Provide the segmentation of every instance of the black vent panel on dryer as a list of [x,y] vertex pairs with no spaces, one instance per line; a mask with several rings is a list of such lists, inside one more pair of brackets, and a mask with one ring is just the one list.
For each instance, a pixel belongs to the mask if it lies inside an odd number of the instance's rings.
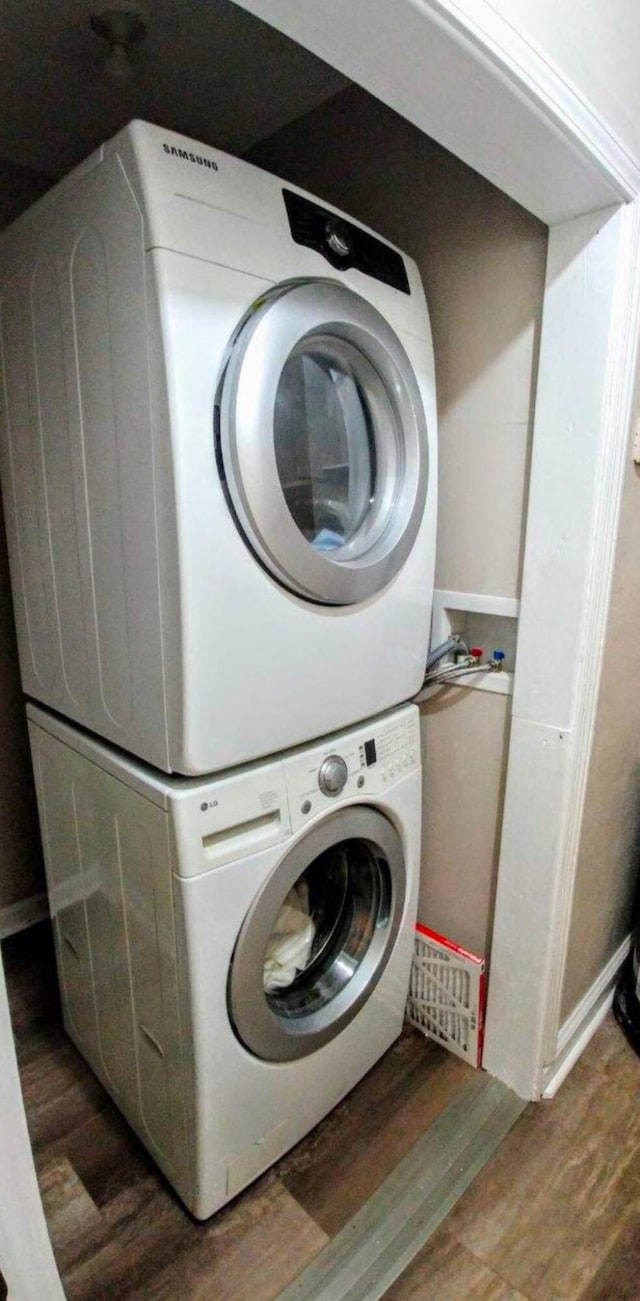
[[345,269],[353,268],[406,294],[411,293],[405,265],[401,255],[384,243],[352,223],[339,217],[317,204],[294,192],[282,189],[292,236],[295,242],[318,251],[334,268]]

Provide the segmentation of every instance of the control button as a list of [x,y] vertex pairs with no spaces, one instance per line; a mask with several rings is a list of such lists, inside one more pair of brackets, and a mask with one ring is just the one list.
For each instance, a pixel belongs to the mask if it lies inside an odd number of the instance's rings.
[[327,245],[333,253],[342,258],[348,257],[351,252],[351,242],[349,232],[347,227],[343,222],[336,218],[331,218],[326,222],[325,229],[325,236]]
[[306,815],[311,811],[312,806],[310,800],[305,800],[301,806],[301,812]]
[[356,783],[358,788],[361,789],[363,788],[365,784],[365,779],[362,775],[357,778],[357,783]]
[[348,779],[348,769],[345,761],[340,755],[331,755],[325,759],[321,765],[318,775],[318,784],[322,792],[327,795],[338,795],[343,789]]

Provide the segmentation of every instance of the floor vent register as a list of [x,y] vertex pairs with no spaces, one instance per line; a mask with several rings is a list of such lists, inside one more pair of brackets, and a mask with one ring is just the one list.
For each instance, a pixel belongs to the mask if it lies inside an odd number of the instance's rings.
[[423,1032],[475,1067],[481,1067],[485,998],[485,960],[417,922],[407,1010],[407,1019]]

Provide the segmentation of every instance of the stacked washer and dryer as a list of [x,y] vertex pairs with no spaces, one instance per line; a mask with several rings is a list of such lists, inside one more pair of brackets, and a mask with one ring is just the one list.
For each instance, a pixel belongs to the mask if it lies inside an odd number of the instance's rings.
[[405,703],[421,686],[429,636],[435,541],[435,408],[432,346],[423,291],[414,262],[360,225],[251,165],[138,121],[109,141],[9,229],[0,242],[0,334],[3,367],[2,476],[17,629],[66,1029],[193,1213],[204,1219],[245,1186],[319,1121],[379,1058],[401,1031],[413,946],[420,859],[421,781],[417,708]]

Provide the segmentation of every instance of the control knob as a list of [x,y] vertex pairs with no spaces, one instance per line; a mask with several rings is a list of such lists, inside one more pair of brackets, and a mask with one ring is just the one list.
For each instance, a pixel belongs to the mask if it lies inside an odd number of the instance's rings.
[[330,250],[336,255],[341,258],[348,258],[351,252],[351,242],[349,230],[345,223],[335,218],[330,218],[325,225],[325,236],[326,242]]
[[348,779],[348,769],[345,761],[340,755],[329,755],[321,764],[318,775],[318,784],[322,792],[327,795],[338,795],[343,789]]

